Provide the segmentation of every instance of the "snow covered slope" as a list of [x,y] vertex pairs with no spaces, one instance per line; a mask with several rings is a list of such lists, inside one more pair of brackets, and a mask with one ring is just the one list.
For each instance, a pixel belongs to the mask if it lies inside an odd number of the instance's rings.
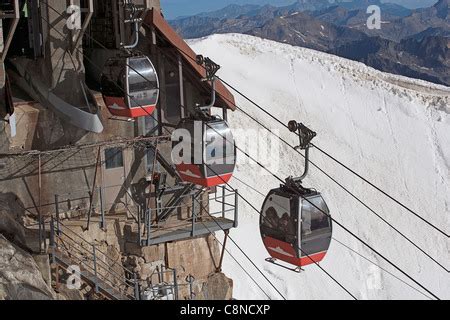
[[[212,36],[190,42],[195,51],[210,57],[222,66],[219,75],[260,104],[286,124],[291,119],[302,121],[319,134],[314,142],[398,198],[448,233],[450,229],[450,88],[382,73],[358,63],[315,51],[291,46],[244,35],[231,34]],[[312,168],[304,186],[314,187],[322,192],[334,217],[390,259],[441,298],[450,299],[450,275],[436,265],[321,173]],[[333,237],[370,260],[370,262],[333,240],[328,255],[320,265],[360,299],[426,299],[417,286],[336,225]],[[297,274],[264,262],[268,255],[260,239],[258,223],[259,217],[247,204],[240,200],[240,227],[231,232],[231,236],[249,255],[288,299],[346,299],[351,297],[315,266],[308,266],[305,272]],[[323,156],[316,150],[312,150],[311,155],[313,161],[347,187],[448,268],[450,267],[449,240]],[[264,294],[228,255],[225,261],[225,272],[234,279],[236,299],[267,299]],[[280,150],[270,155],[279,176],[301,175],[304,161],[292,150],[280,144]],[[236,176],[265,194],[280,183],[254,165],[239,164]],[[256,142],[265,138],[262,134],[251,131],[260,127],[238,111],[230,115],[229,122],[234,129],[238,146],[246,146],[245,133],[251,132]],[[293,144],[297,143],[295,136],[236,94],[237,104],[271,128],[278,129],[280,134]],[[273,299],[281,298],[229,241],[231,251]],[[264,198],[234,178],[232,184],[259,209]]]

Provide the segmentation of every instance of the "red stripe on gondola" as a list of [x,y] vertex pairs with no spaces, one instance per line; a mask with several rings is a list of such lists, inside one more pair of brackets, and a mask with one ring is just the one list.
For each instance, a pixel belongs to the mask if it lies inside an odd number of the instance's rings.
[[181,178],[186,182],[190,182],[199,185],[206,187],[211,187],[225,184],[226,183],[231,179],[232,175],[232,173],[219,176],[210,177],[206,178],[202,177],[200,178],[194,177],[180,173],[179,173]]
[[299,267],[309,265],[323,260],[327,252],[326,251],[322,252],[299,258],[298,254],[291,244],[283,241],[278,240],[274,238],[266,236],[263,239],[264,244],[271,257],[288,263]]
[[202,184],[207,187],[211,187],[228,183],[232,176],[232,173],[228,173],[230,174],[225,174],[223,175],[210,177],[206,178],[205,184]]
[[108,108],[109,111],[112,115],[120,117],[135,118],[152,115],[151,114],[155,111],[156,107],[155,105],[140,106],[129,109],[127,105],[125,99],[121,97],[110,97],[104,96],[104,100],[105,104]]
[[[177,164],[176,167],[177,171],[181,174],[184,172],[190,172],[188,173],[193,175],[192,179],[193,178],[203,178],[204,176],[201,171],[199,167],[199,165],[194,164],[190,164],[182,163],[181,164]],[[190,177],[192,177],[189,175],[185,175]]]
[[302,257],[300,260],[300,266],[304,266],[319,262],[323,260],[327,253],[327,251],[326,251],[315,254],[309,255],[309,257]]
[[131,118],[143,117],[153,115],[151,114],[155,111],[156,107],[155,105],[149,105],[147,106],[137,107],[129,109],[130,111]]
[[298,265],[300,259],[298,259],[297,254],[295,250],[291,244],[271,237],[266,236],[263,239],[264,244],[271,257],[287,262],[294,265]]
[[[191,164],[183,164],[185,163],[176,165],[176,168],[181,177],[185,182],[189,182],[206,187],[211,187],[226,184],[232,178],[232,173],[216,176],[209,177],[205,177],[201,172],[199,165]],[[185,173],[190,172],[187,174]]]

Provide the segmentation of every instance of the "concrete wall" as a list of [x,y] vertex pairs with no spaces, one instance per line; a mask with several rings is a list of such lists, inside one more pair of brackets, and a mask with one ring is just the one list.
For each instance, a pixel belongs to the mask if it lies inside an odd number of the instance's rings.
[[[42,206],[42,214],[54,212],[55,194],[61,195],[71,193],[72,198],[80,198],[80,206],[88,200],[86,191],[92,189],[97,158],[98,148],[75,150],[41,155],[41,193],[39,193],[39,157],[35,155],[8,157],[0,157],[0,193],[14,193],[20,200],[31,214],[36,214],[37,208]],[[3,151],[44,150],[72,144],[86,144],[98,141],[107,141],[117,138],[132,138],[135,134],[135,124],[122,121],[105,121],[105,129],[102,134],[82,133],[81,137],[75,135],[81,131],[69,126],[51,111],[43,108],[37,103],[16,105],[16,111],[18,135],[11,139],[9,132],[9,126],[5,126],[5,131],[0,132],[0,138],[8,143],[8,147],[2,146]],[[126,149],[124,153],[126,161],[126,178],[128,183],[133,183],[145,176],[144,166],[142,162],[142,155],[137,155],[133,149]],[[101,167],[97,175],[97,187],[102,185]],[[102,111],[103,118],[110,117],[103,106]],[[78,207],[78,202],[72,202],[69,206]],[[122,184],[124,181],[118,179],[117,184]]]

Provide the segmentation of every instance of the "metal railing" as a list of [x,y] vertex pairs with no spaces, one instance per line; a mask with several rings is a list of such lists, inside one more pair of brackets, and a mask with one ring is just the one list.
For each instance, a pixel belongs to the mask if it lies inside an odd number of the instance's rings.
[[[137,216],[141,207],[134,199],[129,190],[123,185],[106,186],[101,186],[94,189],[94,195],[91,190],[83,189],[71,191],[70,193],[60,194],[55,194],[55,212],[57,220],[63,214],[71,212],[78,212],[80,217],[82,216],[87,217],[87,223],[86,228],[88,229],[91,222],[91,218],[94,213],[98,213],[100,217],[100,227],[102,230],[106,230],[106,219],[105,215],[109,207],[116,205],[122,205],[123,211],[128,212],[135,220],[137,223]],[[105,193],[108,189],[118,189],[123,192],[126,199],[124,202],[110,203],[106,201]],[[67,209],[62,207],[67,204]]]
[[[105,216],[109,206],[116,205],[111,203],[106,203],[105,198],[105,191],[111,188],[115,188],[121,191],[126,199],[124,202],[120,202],[123,206],[123,211],[127,212],[135,221],[138,227],[136,242],[142,246],[147,246],[152,244],[152,237],[157,232],[170,232],[177,229],[189,229],[191,238],[198,235],[197,229],[200,222],[221,218],[233,223],[233,228],[238,227],[238,191],[231,189],[226,186],[217,186],[212,193],[209,193],[207,199],[204,198],[205,191],[201,190],[190,191],[185,198],[184,203],[172,205],[163,206],[161,201],[156,201],[156,208],[148,208],[148,201],[149,193],[144,196],[145,199],[142,204],[135,200],[129,189],[122,185],[102,187],[95,189],[94,196],[91,190],[77,190],[70,193],[55,195],[55,205],[56,223],[59,224],[60,217],[63,213],[72,212],[79,212],[81,216],[87,216],[86,228],[89,229],[91,222],[91,216],[96,212],[100,217],[100,226],[102,230],[106,230],[106,225]],[[167,219],[159,220],[159,214],[166,212],[175,212],[186,208],[187,217],[178,221],[174,224],[172,220],[169,224]],[[45,233],[45,222],[43,224],[43,233]],[[67,206],[63,209],[63,204]]]
[[[115,260],[99,249],[95,243],[91,243],[87,241],[60,221],[51,216],[50,225],[50,253],[53,264],[56,263],[58,259],[65,258],[69,259],[70,263],[94,276],[89,279],[93,282],[95,292],[100,293],[102,289],[110,292],[108,293],[119,295],[129,299],[140,300],[140,289],[136,274],[123,266],[120,260]],[[106,288],[101,287],[106,285]]]
[[[210,195],[209,199],[212,206],[211,201],[221,205],[221,210],[218,211],[222,213],[222,218],[227,218],[231,212],[233,218],[232,219],[234,228],[238,227],[238,204],[239,194],[237,189],[230,189],[227,185],[217,186],[215,192]],[[231,203],[226,201],[231,198]],[[213,216],[217,213],[209,213]],[[220,196],[217,195],[220,194]]]
[[[194,237],[198,235],[196,228],[198,220],[206,221],[221,218],[226,219],[232,223],[235,229],[238,225],[238,191],[230,189],[226,186],[218,186],[213,193],[208,194],[208,199],[202,199],[203,192],[196,195],[191,195],[188,203],[172,207],[165,207],[149,208],[142,210],[143,216],[138,216],[138,243],[142,246],[146,246],[151,244],[152,235],[157,231],[169,231],[172,229],[190,228],[190,236]],[[177,209],[190,208],[190,212],[191,216],[171,226],[167,224],[167,221],[159,221],[157,216],[159,212],[173,208]],[[216,208],[211,212],[210,209],[213,204],[217,204]]]
[[193,286],[195,279],[191,274],[187,276],[184,283],[180,283],[178,279],[177,270],[163,265],[157,267],[149,277],[148,280],[149,285],[142,290],[143,299],[148,300],[180,300],[180,291],[183,287],[187,288],[188,300],[193,300],[195,297]]

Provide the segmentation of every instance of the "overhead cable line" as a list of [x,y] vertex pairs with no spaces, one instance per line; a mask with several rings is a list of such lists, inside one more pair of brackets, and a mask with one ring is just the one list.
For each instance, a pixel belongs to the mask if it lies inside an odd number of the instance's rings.
[[[244,272],[256,285],[265,295],[269,300],[272,300],[270,296],[267,293],[260,285],[249,273],[242,265],[233,255],[225,246],[216,236],[213,231],[211,231],[207,225],[202,221],[201,222],[203,225],[214,238],[222,247],[222,250],[225,250]],[[231,238],[228,234],[228,238],[230,238],[231,240]]]
[[[312,143],[311,145],[313,146],[322,153],[326,156],[331,159],[366,183],[368,184],[387,197],[418,218],[442,234],[448,238],[450,237],[449,234],[444,231],[440,228],[435,225],[424,218],[416,212],[389,194],[381,188],[377,186],[366,178],[359,174],[348,166],[321,148],[316,145]],[[288,129],[288,126],[261,106],[235,87],[217,75],[216,78],[226,85],[271,118],[273,119],[284,127]],[[256,121],[256,120],[233,102],[219,93],[220,97],[230,103],[239,110],[251,118]],[[183,55],[192,60],[195,61],[193,57],[179,48],[177,48]],[[263,125],[263,127],[273,133],[273,131]],[[289,145],[285,140],[279,137],[282,141]],[[447,268],[443,268],[448,272],[449,272]],[[149,26],[148,24],[144,23],[144,25]],[[315,166],[310,160],[308,161]]]
[[332,239],[343,247],[347,249],[370,263],[375,266],[379,269],[385,272],[406,285],[428,299],[432,300],[432,298],[419,290],[399,277],[394,274],[371,260],[342,242],[339,240],[333,237]]
[[[382,254],[377,250],[375,249],[361,238],[350,230],[345,226],[341,223],[335,219],[328,213],[323,210],[309,200],[305,198],[303,199],[315,208],[328,217],[341,228],[383,259],[400,272],[435,298],[439,300],[441,299],[433,293],[423,285],[411,276]],[[264,165],[252,157],[246,152],[241,149],[235,144],[236,149],[238,150],[251,160],[255,162],[259,166],[279,181],[284,185],[285,181],[283,180],[264,166]],[[225,141],[229,142],[229,140],[225,137],[219,133],[213,128],[207,124],[210,128],[217,132]],[[293,192],[300,196],[302,195],[296,190],[292,189]],[[232,188],[223,178],[219,176],[222,181]],[[243,200],[249,203],[245,198],[240,195]],[[260,212],[253,205],[252,207],[258,212]],[[214,171],[210,168],[211,171],[217,175]]]
[[[347,289],[329,273],[317,262],[313,259],[305,252],[300,248],[299,248],[305,256],[309,259],[323,272],[331,279],[336,283],[355,300],[357,300],[357,298]],[[253,206],[249,201],[240,194],[237,192],[236,193],[247,203],[260,215],[261,215],[260,211]],[[237,244],[231,237],[232,236],[228,236],[228,237],[235,245],[248,259],[250,261],[254,264],[250,257],[248,257],[246,253],[242,251],[242,250]],[[209,213],[208,214],[222,231],[225,231],[216,219],[216,218]],[[232,190],[237,191],[221,178],[219,175],[219,178],[223,180],[223,182],[227,184]],[[207,165],[208,168],[214,172],[214,171],[211,167]],[[278,293],[283,296],[279,291]],[[269,281],[265,276],[266,275],[263,276]],[[202,208],[204,208],[201,204]]]
[[[214,238],[222,247],[222,249],[226,251],[231,257],[239,266],[246,274],[256,285],[266,296],[269,300],[272,300],[270,296],[267,293],[260,285],[248,272],[242,265],[225,246],[216,236],[213,231],[211,231],[207,225],[202,221],[201,222],[203,225]],[[230,238],[231,240],[231,238],[228,234],[228,238]]]
[[[307,161],[317,169],[341,188],[349,195],[356,200],[372,213],[411,244],[418,250],[427,257],[434,263],[448,273],[449,273],[449,269],[447,268],[428,253],[397,228],[393,224],[389,222],[373,209],[364,202],[347,188],[326,172],[311,160],[307,158]],[[272,134],[303,157],[306,158],[302,153],[291,144],[276,134],[272,130],[242,109],[233,102],[219,93],[218,93],[223,99],[230,103],[235,107],[241,112]],[[230,85],[221,78],[217,76],[217,78],[251,102],[260,109],[285,127],[288,128],[286,124],[283,123],[278,119],[262,108],[239,91]],[[187,53],[183,54],[191,58]],[[314,144],[310,144],[313,146],[317,148]]]
[[[419,290],[400,278],[384,268],[376,263],[372,261],[368,258],[364,256],[360,253],[346,245],[344,243],[333,237],[333,240],[349,250],[372,264],[390,275],[403,283],[422,295],[428,298],[428,299],[432,299],[430,297]],[[255,188],[251,186],[244,181],[234,176],[233,178],[242,184],[243,184],[258,194],[263,197],[267,196]],[[276,204],[281,206],[279,203]]]
[[[308,162],[337,185],[353,198],[356,200],[377,217],[396,232],[402,237],[410,243],[417,249],[431,260],[437,265],[441,268],[448,273],[449,269],[447,268],[428,253],[397,228],[393,224],[389,222],[357,196],[346,187],[325,171],[310,159],[307,159]],[[298,150],[292,145],[284,139],[277,135],[263,124],[243,110],[241,109],[239,110],[262,127],[267,130],[280,140],[287,145],[304,158],[306,157]]]
[[[421,284],[405,272],[384,256],[369,245],[343,225],[330,216],[331,215],[324,212],[319,208],[318,208],[313,204],[311,202],[311,204],[326,215],[330,217],[330,219],[361,242],[393,266],[399,271],[409,278],[425,290],[436,298],[439,299],[438,297],[434,295],[434,294]],[[241,149],[240,149],[236,146],[237,149],[243,153],[248,157],[254,161],[261,167],[271,174],[277,179],[284,183],[284,181],[271,172],[266,168],[262,164],[251,157],[245,152]],[[217,132],[216,130],[208,125],[210,128]],[[218,77],[218,79],[222,81],[223,80]],[[186,56],[190,57],[190,55]],[[229,185],[228,182],[227,185]]]
[[[438,227],[404,204],[373,183],[366,178],[361,175],[338,159],[315,144],[311,142],[311,145],[321,152],[323,154],[357,177],[375,189],[418,218],[434,229],[442,234],[448,238],[450,237],[449,234],[444,231]],[[286,124],[282,122],[262,107],[240,91],[236,88],[221,78],[216,77],[226,85],[236,92],[253,105],[286,128],[288,128]],[[241,111],[243,110],[239,108]]]
[[[331,215],[325,212],[310,202],[310,204],[317,208],[319,210],[326,215],[334,222],[361,242],[393,266],[399,271],[409,278],[425,290],[436,298],[439,299],[439,298],[426,288],[410,276],[384,256],[369,245],[363,240],[356,235],[347,228],[333,218],[332,219]],[[271,172],[257,161],[249,156],[248,154],[239,149],[242,152],[248,157],[254,161],[260,166],[270,173],[276,178],[282,182],[283,183],[285,182],[284,181]],[[45,21],[53,28],[48,21]],[[238,90],[237,92],[242,95]],[[222,79],[218,78],[219,79],[223,81]],[[309,202],[307,199],[305,200]],[[48,2],[47,5],[48,7]]]

